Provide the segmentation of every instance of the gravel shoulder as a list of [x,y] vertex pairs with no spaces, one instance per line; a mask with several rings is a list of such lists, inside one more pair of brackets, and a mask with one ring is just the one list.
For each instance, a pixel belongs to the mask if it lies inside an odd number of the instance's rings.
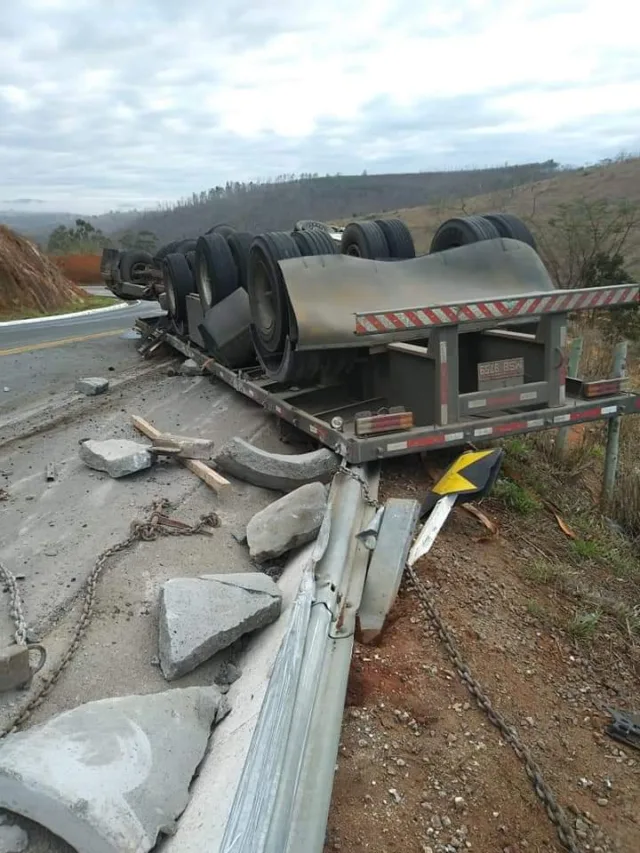
[[[429,554],[416,565],[419,577],[426,584],[473,675],[532,752],[574,828],[581,851],[635,853],[640,847],[640,755],[605,735],[609,708],[638,710],[638,637],[601,609],[597,630],[588,635],[576,631],[576,614],[585,612],[584,592],[541,575],[540,554],[561,554],[567,547],[565,536],[548,513],[517,516],[497,500],[488,500],[482,509],[500,529],[494,536],[478,520],[457,507]],[[562,850],[554,830],[525,773],[523,765],[463,685],[413,589],[404,583],[379,646],[356,645],[325,851],[447,853],[462,850],[539,853]],[[385,496],[421,497],[431,479],[416,457],[387,466],[383,482]],[[594,566],[584,565],[578,579],[602,587],[612,582]],[[624,590],[629,579],[612,578]]]

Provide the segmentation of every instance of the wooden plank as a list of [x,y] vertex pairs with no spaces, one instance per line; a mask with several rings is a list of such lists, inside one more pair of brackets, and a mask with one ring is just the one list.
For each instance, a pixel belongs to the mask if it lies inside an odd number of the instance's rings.
[[[200,460],[183,459],[178,460],[189,470],[201,479],[211,488],[217,491],[221,488],[229,485],[229,481],[213,469]],[[132,422],[135,428],[150,439],[154,440],[159,438],[163,435],[157,428],[140,416],[132,415]]]

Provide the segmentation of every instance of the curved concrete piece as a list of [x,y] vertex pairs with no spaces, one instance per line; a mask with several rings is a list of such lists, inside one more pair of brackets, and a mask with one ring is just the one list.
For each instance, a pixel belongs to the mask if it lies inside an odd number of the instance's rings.
[[228,713],[229,704],[216,687],[193,687],[143,696],[132,696],[91,702],[55,717],[43,725],[8,736],[0,749],[0,806],[39,823],[63,839],[79,853],[145,853],[153,847],[160,832],[173,832],[175,822],[186,806],[189,798],[189,784],[206,750],[211,727]]
[[218,468],[242,480],[258,486],[284,492],[290,492],[303,485],[318,481],[325,483],[329,482],[340,466],[340,458],[326,447],[311,452],[298,454],[281,454],[268,452],[257,447],[238,437],[234,437],[221,448],[216,457],[216,464]]

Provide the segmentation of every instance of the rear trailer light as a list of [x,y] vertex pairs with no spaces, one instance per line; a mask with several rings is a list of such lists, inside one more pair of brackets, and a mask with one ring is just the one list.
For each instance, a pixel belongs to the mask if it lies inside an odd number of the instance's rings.
[[366,416],[355,417],[355,432],[357,436],[370,435],[387,432],[410,429],[414,426],[413,412],[401,412]]
[[621,377],[617,379],[611,379],[589,382],[583,382],[581,391],[583,396],[588,399],[608,396],[621,393],[623,380]]

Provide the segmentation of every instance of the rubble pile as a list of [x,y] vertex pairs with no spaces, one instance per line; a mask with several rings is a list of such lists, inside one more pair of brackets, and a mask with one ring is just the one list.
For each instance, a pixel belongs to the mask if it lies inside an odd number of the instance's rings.
[[63,308],[73,302],[82,302],[86,297],[83,291],[65,278],[59,268],[37,249],[33,243],[18,235],[5,226],[0,225],[0,314],[24,311],[39,313],[47,313]]

